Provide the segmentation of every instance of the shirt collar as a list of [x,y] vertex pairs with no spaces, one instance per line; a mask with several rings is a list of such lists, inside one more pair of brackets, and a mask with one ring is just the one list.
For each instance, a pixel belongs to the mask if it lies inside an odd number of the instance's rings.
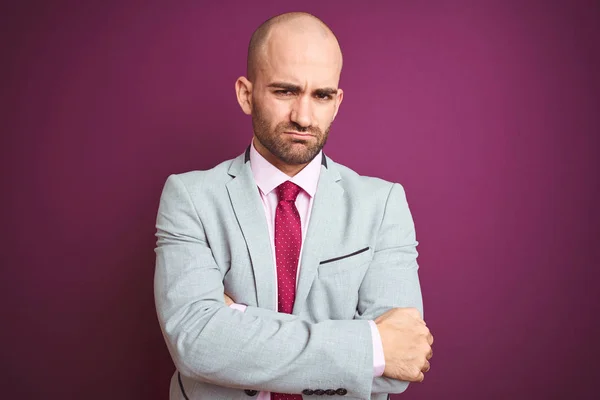
[[253,142],[250,147],[250,162],[253,175],[258,187],[265,196],[282,183],[288,180],[300,186],[310,197],[314,197],[316,191],[321,169],[322,150],[297,174],[293,177],[290,177],[266,160],[255,148]]

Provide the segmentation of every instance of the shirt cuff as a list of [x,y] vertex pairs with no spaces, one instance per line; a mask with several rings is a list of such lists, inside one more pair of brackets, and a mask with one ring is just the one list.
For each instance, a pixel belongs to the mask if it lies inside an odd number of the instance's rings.
[[385,369],[385,360],[381,338],[377,327],[374,321],[370,320],[368,321],[371,328],[372,341],[373,349],[373,376],[378,377],[382,376]]
[[240,311],[243,312],[245,312],[247,305],[235,303],[232,303],[229,307]]

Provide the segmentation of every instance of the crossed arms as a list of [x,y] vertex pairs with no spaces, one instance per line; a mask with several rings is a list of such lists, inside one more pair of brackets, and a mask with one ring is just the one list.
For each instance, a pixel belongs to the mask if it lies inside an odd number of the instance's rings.
[[[168,347],[177,369],[183,374],[197,380],[227,387],[299,394],[306,387],[316,387],[315,383],[325,383],[330,387],[346,387],[349,397],[370,398],[371,393],[399,393],[406,389],[408,382],[386,377],[373,378],[372,339],[368,322],[397,307],[414,307],[422,314],[422,302],[417,270],[414,228],[402,187],[395,184],[391,186],[385,211],[377,237],[372,261],[359,289],[359,300],[354,320],[329,320],[313,323],[296,316],[250,306],[243,313],[227,307],[224,301],[223,271],[216,263],[206,237],[204,227],[190,195],[182,180],[174,174],[167,180],[161,199],[157,220],[157,237],[155,283],[155,298],[159,321]],[[388,335],[382,338],[385,350]],[[388,354],[386,350],[386,372],[388,368]]]

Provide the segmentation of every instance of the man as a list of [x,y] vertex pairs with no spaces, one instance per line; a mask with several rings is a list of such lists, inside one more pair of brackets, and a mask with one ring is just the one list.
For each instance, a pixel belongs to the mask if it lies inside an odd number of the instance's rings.
[[158,316],[166,342],[177,369],[171,381],[170,399],[299,399],[325,395],[362,399],[386,399],[389,393],[402,393],[410,381],[423,381],[423,373],[428,371],[433,339],[422,318],[422,301],[417,271],[415,229],[402,187],[376,178],[363,177],[323,155],[322,150],[344,95],[338,86],[343,58],[336,37],[322,21],[306,13],[287,13],[268,20],[253,34],[249,48],[247,77],[238,78],[235,88],[242,111],[252,116],[254,138],[245,153],[208,170],[169,176],[163,191],[157,219],[155,294]]

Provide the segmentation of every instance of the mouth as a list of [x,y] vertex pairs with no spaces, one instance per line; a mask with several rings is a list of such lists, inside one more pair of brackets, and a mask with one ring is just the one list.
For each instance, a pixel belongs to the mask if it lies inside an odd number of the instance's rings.
[[299,138],[303,138],[306,139],[312,137],[313,135],[309,133],[302,133],[290,131],[288,132],[284,132],[284,134]]

